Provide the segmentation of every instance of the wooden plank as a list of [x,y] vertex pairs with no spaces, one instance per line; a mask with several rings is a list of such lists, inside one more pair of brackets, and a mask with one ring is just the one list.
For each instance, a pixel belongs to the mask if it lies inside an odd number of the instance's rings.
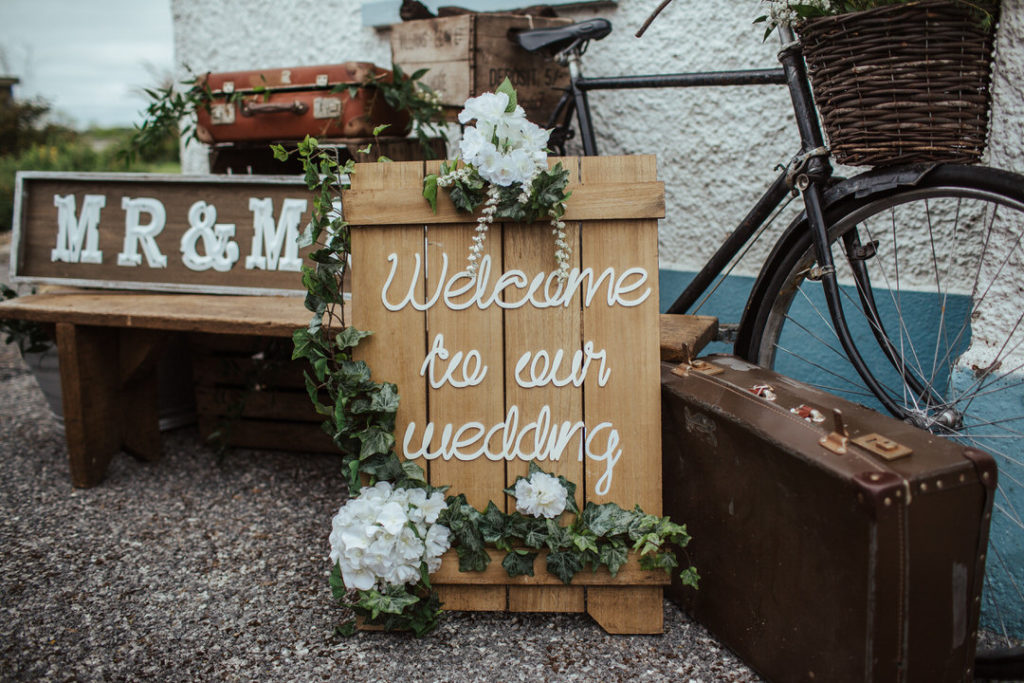
[[671,584],[671,575],[661,570],[650,571],[641,569],[636,555],[631,553],[627,562],[619,570],[614,578],[605,567],[601,567],[595,572],[588,568],[576,574],[568,587],[557,577],[546,570],[547,551],[540,551],[534,563],[534,576],[523,575],[510,578],[501,564],[507,553],[498,550],[488,549],[491,560],[486,569],[480,572],[459,572],[457,552],[450,549],[442,558],[442,564],[439,570],[431,575],[431,583],[435,585],[492,585],[505,584],[518,587],[520,591],[537,590],[541,587],[559,587],[569,589],[578,586],[605,586],[609,584],[628,586],[662,586]]
[[80,327],[64,322],[56,325],[65,432],[68,449],[71,482],[74,487],[90,487],[102,482],[111,457],[120,449],[120,411],[117,402],[118,365],[117,354],[110,351],[117,345],[116,330]]
[[111,327],[128,327],[223,334],[252,335],[290,338],[295,329],[308,325],[311,315],[299,297],[277,296],[260,297],[181,294],[147,294],[123,292],[100,292],[83,290],[27,296],[0,303],[0,315],[7,318]]
[[662,314],[659,319],[660,337],[660,360],[670,362],[686,362],[695,358],[700,351],[716,337],[718,330],[718,319],[712,316],[699,316]]
[[[450,356],[445,361],[436,354],[432,364],[434,378],[439,386],[431,385],[431,366],[424,366],[428,397],[428,417],[435,430],[429,446],[434,453],[440,449],[445,425],[452,424],[456,429],[470,422],[478,422],[486,429],[505,420],[504,404],[500,399],[504,391],[503,332],[501,308],[492,306],[482,310],[474,306],[464,310],[454,310],[441,301],[427,310],[427,352],[441,344]],[[464,493],[470,504],[482,510],[490,500],[501,502],[505,480],[505,467],[482,456],[470,461],[458,460],[449,453],[431,462],[430,481],[435,485],[450,485],[449,495]],[[431,293],[465,269],[475,230],[474,223],[428,225],[426,234],[427,254],[426,293]],[[439,590],[440,598],[451,609],[474,610],[504,610],[507,606],[505,586],[497,587],[471,587]],[[502,227],[494,224],[489,231],[481,256],[490,258],[495,273],[502,269]],[[453,370],[452,379],[467,386],[456,386],[450,381],[442,381],[447,370]],[[460,351],[463,362],[456,368],[451,362]],[[468,293],[450,299],[456,304],[467,299]],[[437,166],[437,162],[427,162],[428,172]],[[481,447],[478,443],[463,449],[471,451]],[[420,429],[416,443],[422,443],[423,433]],[[477,361],[469,357],[475,352]]]
[[305,394],[305,382],[303,373],[308,367],[308,361],[271,361],[270,367],[265,367],[260,361],[245,357],[198,355],[193,357],[193,373],[198,383],[208,386],[244,386],[253,381],[277,391],[290,389]]
[[265,419],[255,420],[244,419],[220,420],[212,416],[201,416],[199,422],[200,437],[208,441],[213,431],[220,431],[227,437],[227,445],[238,448],[331,454],[338,455],[339,451],[329,436],[317,426],[310,423],[285,422]]
[[[300,178],[267,176],[215,176],[207,178],[148,174],[22,173],[18,177],[19,215],[15,217],[11,275],[13,281],[168,291],[274,294],[303,293],[299,261],[308,250],[296,251],[294,239],[310,218],[310,193]],[[194,248],[195,261],[187,258],[182,243]],[[85,235],[78,244],[72,236],[80,230]],[[281,231],[273,238],[263,228],[269,225],[270,232]],[[200,204],[207,209],[202,215],[196,212]],[[220,238],[215,233],[215,226],[222,226]],[[222,259],[216,265],[206,257]]]
[[[587,499],[595,502],[614,501],[626,509],[638,503],[649,514],[661,514],[661,464],[659,351],[650,333],[658,327],[658,289],[657,222],[652,220],[603,221],[600,231],[590,231],[590,224],[584,225],[582,242],[583,262],[599,270],[613,266],[618,277],[631,268],[642,268],[647,278],[641,286],[639,275],[628,280],[638,285],[633,298],[649,288],[648,296],[640,306],[609,306],[597,300],[583,311],[583,338],[606,352],[610,371],[607,384],[600,392],[597,375],[589,375],[584,389],[586,421],[590,428],[608,422],[618,433],[621,458],[611,471],[607,463],[586,459]],[[590,588],[587,610],[608,632],[661,633],[663,621],[662,590],[658,588]],[[581,182],[602,185],[616,179],[627,178],[650,182],[657,176],[654,157],[594,157],[581,159]],[[592,450],[603,453],[608,444],[610,432],[606,432]],[[626,405],[614,397],[630,396]],[[610,483],[603,480],[611,474]]]
[[[353,304],[351,321],[355,327],[373,332],[372,336],[363,340],[357,348],[356,357],[368,362],[376,382],[393,382],[398,388],[400,399],[395,428],[396,452],[404,458],[404,436],[409,424],[414,424],[421,430],[427,419],[427,393],[419,373],[426,351],[425,344],[426,314],[409,305],[393,312],[381,305],[392,264],[388,257],[393,253],[402,254],[395,264],[394,281],[400,283],[404,294],[411,285],[422,300],[425,285],[424,229],[422,225],[412,224],[405,226],[352,229],[352,254],[357,264],[352,270]],[[352,188],[372,192],[398,187],[405,194],[420,194],[422,185],[423,163],[364,164],[352,176]],[[426,460],[417,463],[427,471]]]
[[153,462],[163,457],[159,427],[159,397],[158,362],[166,347],[169,336],[161,332],[150,330],[124,329],[117,332],[117,350],[119,366],[119,387],[117,396],[121,414],[118,422],[121,435],[121,446],[125,451],[142,460]]
[[[568,188],[573,194],[566,211],[566,220],[583,221],[626,220],[640,218],[660,218],[664,216],[664,183],[651,181],[634,183],[604,183],[592,185],[575,185]],[[420,222],[431,224],[440,223],[475,223],[477,216],[458,211],[444,192],[438,192],[437,212],[424,211],[425,201],[421,194],[357,190],[353,189],[343,194],[346,220],[355,225],[396,225]],[[603,230],[603,223],[597,223],[589,229]]]
[[220,387],[196,386],[197,411],[204,415],[241,417],[259,419],[271,419],[297,422],[296,428],[319,429],[319,424],[324,421],[325,417],[317,413],[305,392],[265,391]]
[[[532,365],[542,372],[543,360],[546,356],[558,372],[558,382],[567,379],[574,352],[580,352],[581,301],[577,293],[570,306],[541,309],[528,306],[504,311],[506,410],[516,405],[523,420],[535,420],[542,410],[550,410],[551,424],[577,423],[583,420],[582,386],[569,385],[560,387],[551,382],[531,387],[537,381],[529,369]],[[554,239],[549,222],[529,225],[508,225],[504,232],[504,268],[506,272],[513,269],[522,270],[531,281],[537,274],[558,270],[554,255]],[[516,611],[582,612],[584,608],[584,591],[580,588],[565,586],[558,583],[535,588],[509,587],[509,610]],[[577,457],[583,434],[578,431],[557,460],[539,459],[536,463],[547,471],[563,476],[579,485],[576,497],[577,506],[583,504],[583,465]],[[572,267],[580,267],[579,223],[568,223],[566,240],[572,245]],[[512,486],[517,476],[527,476],[529,463],[516,459],[507,463],[507,486]],[[565,352],[564,360],[555,366],[553,360],[561,350]],[[573,164],[570,170],[574,181],[578,179],[578,164]],[[523,371],[517,373],[517,367],[525,361]]]

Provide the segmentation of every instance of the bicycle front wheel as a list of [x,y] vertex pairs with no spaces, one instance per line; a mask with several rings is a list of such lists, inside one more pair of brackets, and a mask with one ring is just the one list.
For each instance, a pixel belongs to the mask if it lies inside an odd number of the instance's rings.
[[736,352],[751,361],[873,408],[896,404],[900,417],[942,436],[985,450],[997,459],[1000,481],[995,499],[983,601],[982,627],[998,634],[1004,646],[1024,638],[1024,312],[1024,177],[981,167],[938,166],[913,185],[840,200],[826,210],[832,252],[841,291],[842,306],[856,346],[886,396],[881,400],[869,391],[841,348],[827,309],[809,231],[798,224],[782,248],[777,248],[758,280],[740,331]]

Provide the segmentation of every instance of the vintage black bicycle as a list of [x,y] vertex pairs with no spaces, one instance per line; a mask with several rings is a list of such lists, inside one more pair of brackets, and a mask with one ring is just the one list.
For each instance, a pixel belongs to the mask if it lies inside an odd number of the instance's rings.
[[[666,312],[696,312],[739,255],[779,213],[777,209],[795,194],[803,198],[803,210],[785,229],[761,267],[735,331],[734,352],[743,358],[881,410],[933,432],[987,450],[997,458],[1000,478],[987,565],[983,622],[1002,637],[1003,648],[1012,648],[1024,634],[1024,417],[1024,244],[1024,176],[974,165],[924,164],[883,167],[843,179],[835,177],[814,104],[801,47],[791,32],[781,27],[780,69],[594,78],[583,77],[580,58],[590,43],[609,35],[612,24],[601,18],[562,27],[523,31],[512,36],[525,50],[546,52],[569,69],[571,83],[548,121],[553,149],[564,155],[566,141],[576,135],[585,155],[598,153],[587,93],[597,90],[778,84],[788,87],[802,146]],[[1004,657],[1024,659],[1024,650],[1003,649]]]

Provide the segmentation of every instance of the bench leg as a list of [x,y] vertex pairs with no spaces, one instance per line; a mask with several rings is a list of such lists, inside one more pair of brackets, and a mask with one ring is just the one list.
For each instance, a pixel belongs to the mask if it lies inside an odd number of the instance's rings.
[[157,405],[156,359],[161,344],[143,332],[57,323],[57,335],[66,437],[72,486],[90,487],[101,483],[112,455],[122,449],[149,460],[160,456],[160,444]]

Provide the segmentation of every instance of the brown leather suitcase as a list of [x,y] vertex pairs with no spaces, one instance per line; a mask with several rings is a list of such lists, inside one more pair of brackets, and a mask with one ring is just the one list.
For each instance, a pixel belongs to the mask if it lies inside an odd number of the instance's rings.
[[204,142],[300,140],[307,135],[329,138],[362,138],[370,136],[377,125],[390,124],[386,135],[403,135],[409,121],[408,112],[399,112],[389,106],[379,88],[361,87],[374,78],[391,83],[393,72],[365,62],[349,62],[341,64],[210,73],[200,77],[198,84],[210,92],[210,107],[200,107],[197,113],[197,137]]
[[715,355],[685,365],[662,365],[664,512],[686,525],[694,538],[686,553],[703,577],[698,591],[674,585],[668,594],[765,678],[775,681],[901,681],[929,683],[971,680],[996,466],[989,454],[967,448],[729,355]]

